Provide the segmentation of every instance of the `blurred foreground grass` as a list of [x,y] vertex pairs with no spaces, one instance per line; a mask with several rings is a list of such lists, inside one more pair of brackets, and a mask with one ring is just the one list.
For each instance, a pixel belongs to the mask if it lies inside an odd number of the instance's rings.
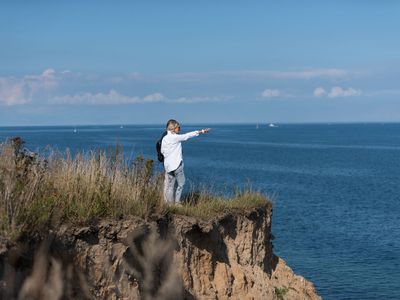
[[123,151],[118,146],[112,154],[98,151],[83,153],[72,156],[68,151],[63,154],[53,151],[45,157],[27,152],[23,149],[23,141],[18,137],[0,144],[0,234],[8,236],[17,236],[23,232],[29,232],[53,227],[66,222],[76,224],[81,224],[108,217],[115,218],[121,218],[127,216],[134,216],[145,217],[153,214],[170,212],[192,216],[204,219],[211,219],[229,210],[236,209],[244,209],[261,206],[270,203],[264,195],[250,190],[238,191],[230,198],[219,195],[214,195],[206,190],[189,193],[185,200],[185,204],[181,206],[168,206],[164,203],[162,195],[163,173],[155,172],[152,160],[146,160],[142,157],[138,157],[133,161],[129,162],[123,155]]

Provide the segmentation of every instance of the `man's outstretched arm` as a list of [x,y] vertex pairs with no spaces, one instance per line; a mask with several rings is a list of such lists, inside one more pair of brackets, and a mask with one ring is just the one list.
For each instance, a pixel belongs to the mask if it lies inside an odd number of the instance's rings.
[[206,133],[210,131],[210,128],[205,128],[207,129],[203,129],[194,131],[184,134],[177,134],[174,136],[175,140],[180,142],[185,141],[190,138],[197,136],[200,134],[202,134]]

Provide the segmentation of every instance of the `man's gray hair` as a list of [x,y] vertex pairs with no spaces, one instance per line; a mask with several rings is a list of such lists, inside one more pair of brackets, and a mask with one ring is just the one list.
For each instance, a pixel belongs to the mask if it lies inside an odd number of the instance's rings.
[[176,128],[180,127],[180,126],[179,122],[175,121],[177,120],[171,119],[167,122],[166,129],[170,131],[171,131],[175,129]]

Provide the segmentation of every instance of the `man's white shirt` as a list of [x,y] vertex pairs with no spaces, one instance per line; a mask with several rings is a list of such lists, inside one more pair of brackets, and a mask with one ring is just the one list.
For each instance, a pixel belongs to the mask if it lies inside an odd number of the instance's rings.
[[194,131],[184,134],[178,134],[168,131],[166,136],[162,140],[161,148],[161,152],[164,156],[164,165],[166,172],[172,172],[178,168],[183,159],[182,152],[182,147],[181,142],[191,138],[199,135],[199,131]]

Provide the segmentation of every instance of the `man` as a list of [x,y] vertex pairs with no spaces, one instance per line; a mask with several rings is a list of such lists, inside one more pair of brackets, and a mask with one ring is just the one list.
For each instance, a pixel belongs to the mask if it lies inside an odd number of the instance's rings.
[[[181,142],[185,141],[190,138],[209,132],[210,128],[190,132],[185,134],[180,134],[180,124],[175,120],[172,119],[168,121],[166,126],[167,134],[162,140],[161,147],[161,152],[164,157],[165,176],[164,187],[164,197],[167,203],[180,203],[180,199],[185,181],[185,177],[183,169],[184,165],[183,162]],[[174,188],[176,183],[176,189]]]

